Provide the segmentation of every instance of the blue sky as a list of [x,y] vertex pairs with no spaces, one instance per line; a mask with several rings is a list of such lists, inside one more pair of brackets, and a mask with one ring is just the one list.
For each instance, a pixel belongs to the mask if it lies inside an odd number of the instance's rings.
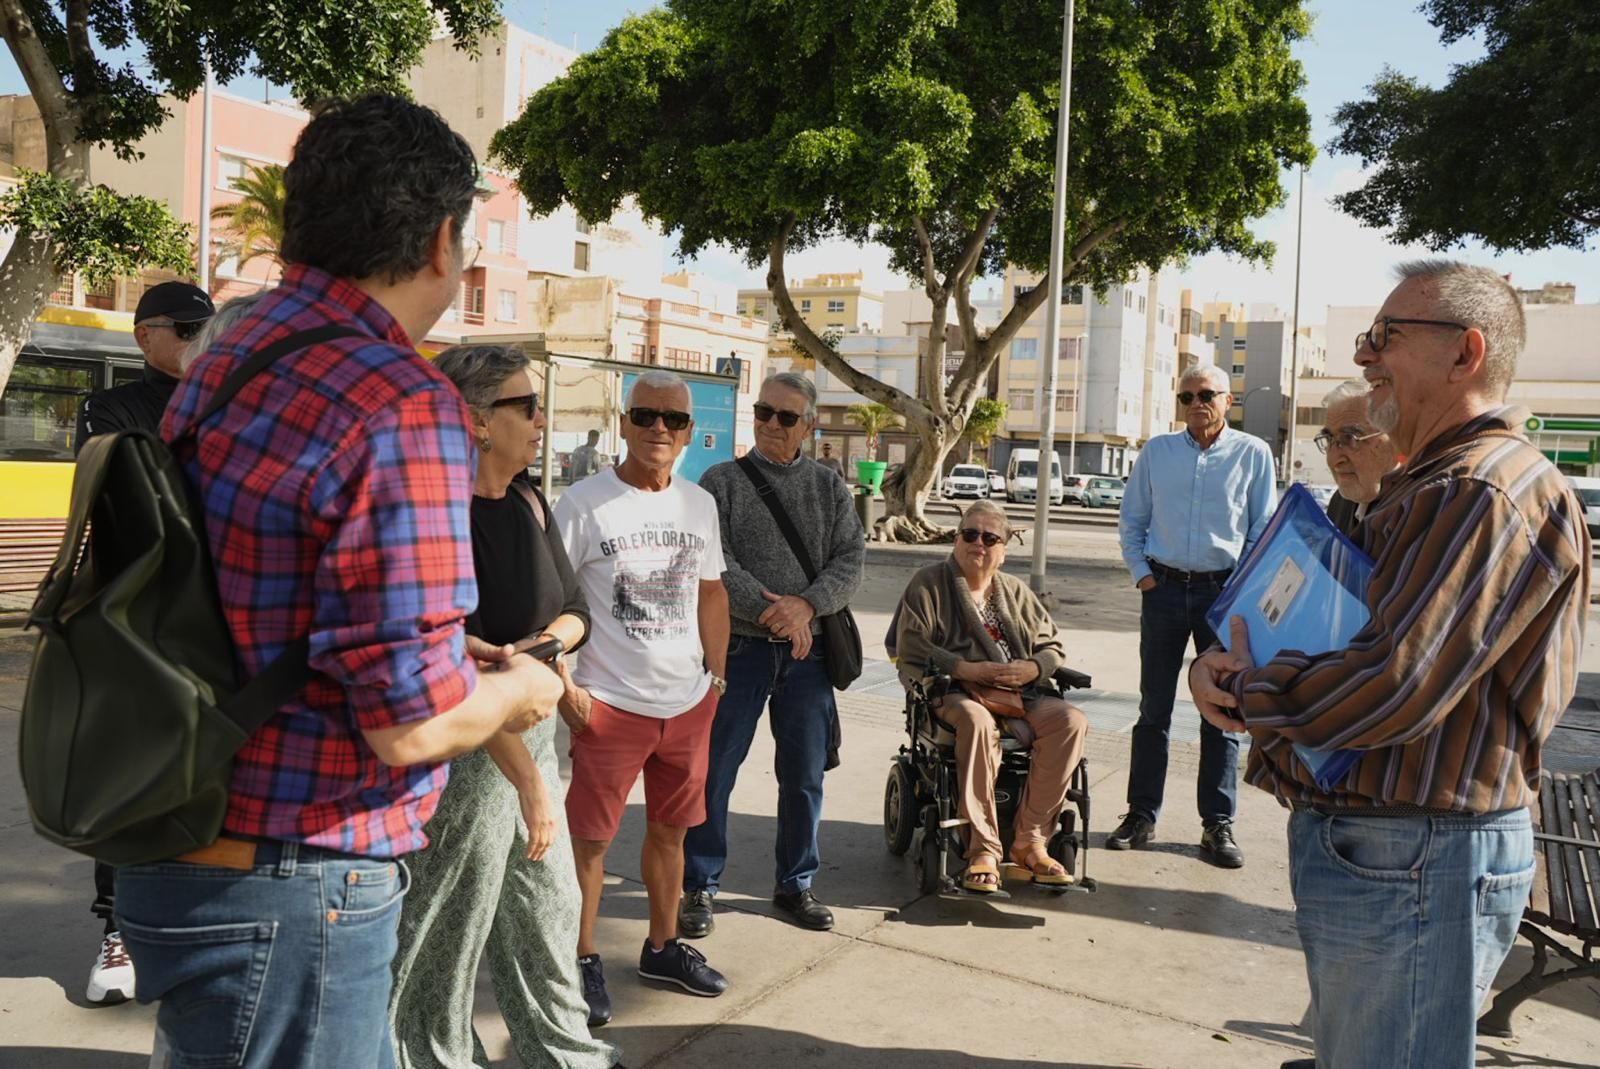
[[[1393,246],[1377,231],[1363,229],[1332,207],[1328,198],[1360,184],[1359,160],[1332,156],[1324,150],[1333,133],[1332,114],[1341,103],[1357,98],[1386,64],[1436,85],[1444,80],[1451,64],[1473,59],[1479,48],[1471,41],[1446,48],[1413,4],[1404,0],[1311,0],[1316,22],[1311,37],[1297,48],[1309,81],[1304,92],[1313,120],[1313,138],[1320,152],[1306,179],[1305,232],[1302,272],[1302,323],[1322,322],[1327,304],[1377,304],[1391,286],[1389,268],[1398,261],[1424,251]],[[1272,268],[1251,267],[1218,255],[1201,258],[1180,269],[1185,284],[1195,289],[1197,300],[1219,299],[1276,303],[1287,312],[1293,297],[1295,226],[1293,175],[1284,175],[1290,203],[1253,224],[1256,232],[1277,242],[1279,254]],[[652,5],[614,0],[522,0],[505,4],[506,15],[513,23],[584,51],[596,45],[608,29],[630,13]],[[1496,256],[1470,246],[1453,254],[1493,265],[1525,287],[1558,280],[1577,283],[1579,301],[1600,302],[1600,255],[1573,249]],[[837,245],[817,248],[790,258],[792,273],[864,268],[872,282],[883,288],[907,284],[889,273],[881,249]],[[760,285],[760,279],[732,255],[712,249],[693,266],[716,278],[742,285]],[[8,53],[0,52],[0,92],[26,91]],[[259,94],[260,83],[231,87],[242,93]]]

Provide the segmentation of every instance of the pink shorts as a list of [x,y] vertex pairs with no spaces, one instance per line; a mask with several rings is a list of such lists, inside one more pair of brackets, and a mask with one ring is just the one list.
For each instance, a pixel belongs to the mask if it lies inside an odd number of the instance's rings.
[[594,699],[589,725],[571,741],[572,774],[565,801],[571,837],[594,841],[609,841],[616,835],[629,793],[643,770],[648,821],[673,827],[690,828],[705,820],[704,788],[707,774],[711,730],[719,695],[712,687],[698,704],[670,720],[634,714]]

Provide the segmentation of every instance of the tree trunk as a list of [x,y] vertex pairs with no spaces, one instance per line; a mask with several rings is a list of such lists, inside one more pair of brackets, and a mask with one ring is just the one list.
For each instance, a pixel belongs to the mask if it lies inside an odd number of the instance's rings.
[[955,435],[951,434],[944,420],[931,427],[917,426],[917,443],[893,478],[886,479],[883,485],[886,515],[879,520],[873,532],[873,538],[880,541],[918,543],[953,542],[955,529],[936,524],[925,518],[925,504],[946,456],[955,443]]
[[[0,0],[0,28],[42,117],[49,174],[83,188],[89,186],[89,144],[78,141],[78,105],[66,89],[60,75],[27,14],[27,5],[19,0]],[[20,350],[31,335],[32,325],[61,280],[49,236],[23,231],[16,234],[11,248],[0,265],[0,392],[5,388]],[[74,61],[92,62],[92,58],[79,55],[87,36],[75,32],[71,45]]]

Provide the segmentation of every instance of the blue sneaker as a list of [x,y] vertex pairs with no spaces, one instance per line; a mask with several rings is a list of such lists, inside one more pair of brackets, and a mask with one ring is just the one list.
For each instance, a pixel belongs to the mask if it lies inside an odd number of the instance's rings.
[[583,994],[588,1007],[588,1024],[590,1028],[596,1028],[611,1021],[613,1014],[612,1005],[607,990],[600,956],[595,954],[579,958]]
[[660,950],[654,949],[647,939],[642,950],[638,973],[642,978],[674,983],[693,994],[705,997],[717,997],[729,987],[725,977],[707,964],[706,959],[697,949],[675,938],[667,941]]

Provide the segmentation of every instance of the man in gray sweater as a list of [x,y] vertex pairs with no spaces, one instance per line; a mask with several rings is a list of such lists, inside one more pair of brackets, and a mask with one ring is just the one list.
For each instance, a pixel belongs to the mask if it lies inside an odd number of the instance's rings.
[[699,483],[717,502],[722,530],[731,623],[726,689],[713,722],[704,823],[690,830],[685,841],[684,895],[679,914],[679,935],[695,939],[713,931],[713,901],[726,863],[728,800],[764,709],[770,710],[779,789],[774,904],[802,927],[830,930],[834,917],[810,889],[821,862],[816,837],[821,820],[824,772],[838,715],[825,661],[819,617],[845,608],[861,583],[865,552],[864,534],[845,484],[831,471],[799,452],[816,425],[816,390],[805,376],[782,372],[766,379],[754,408],[756,447],[749,455],[799,532],[818,574],[811,582],[749,476],[735,461],[708,468]]

